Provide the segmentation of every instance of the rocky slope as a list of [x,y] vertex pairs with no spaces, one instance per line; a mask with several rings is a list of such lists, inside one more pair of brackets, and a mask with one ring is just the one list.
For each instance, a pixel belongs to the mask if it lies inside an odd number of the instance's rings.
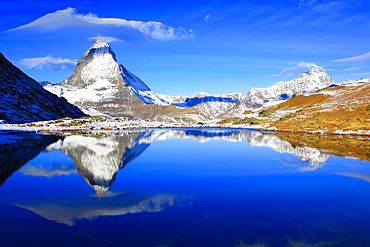
[[69,103],[64,99],[58,97],[42,88],[36,81],[25,74],[5,58],[1,52],[0,55],[0,120],[4,120],[9,123],[20,123],[63,118],[64,117],[69,117],[76,118],[86,116],[77,107]]

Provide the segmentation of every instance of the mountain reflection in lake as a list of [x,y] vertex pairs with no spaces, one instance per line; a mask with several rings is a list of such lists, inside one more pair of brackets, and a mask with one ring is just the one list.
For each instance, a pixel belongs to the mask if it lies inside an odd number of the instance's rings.
[[368,237],[370,212],[370,141],[364,138],[255,132],[242,130],[192,128],[194,129],[170,129],[136,130],[125,132],[100,132],[62,137],[48,135],[44,136],[30,133],[0,133],[0,177],[3,184],[0,188],[0,208],[1,246],[217,246],[369,246],[370,241]]

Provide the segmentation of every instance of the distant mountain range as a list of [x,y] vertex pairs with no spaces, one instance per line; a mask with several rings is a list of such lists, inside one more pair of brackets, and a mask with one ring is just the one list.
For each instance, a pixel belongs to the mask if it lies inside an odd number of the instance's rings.
[[[231,115],[235,115],[247,109],[253,109],[263,106],[269,102],[289,99],[292,95],[315,91],[334,84],[333,80],[325,72],[315,68],[295,79],[287,82],[279,82],[268,88],[251,89],[247,94],[236,93],[221,95],[212,95],[205,93],[200,93],[191,97],[183,96],[171,96],[154,93],[147,85],[123,66],[117,63],[116,56],[111,47],[101,38],[97,38],[94,43],[79,60],[72,74],[68,79],[57,85],[48,84],[43,87],[56,95],[66,98],[69,102],[84,108],[89,108],[109,115],[148,118],[178,122],[190,122],[205,121],[220,118]],[[161,106],[154,108],[159,110],[155,110],[152,105]]]
[[[0,120],[4,120],[10,123],[25,122],[47,119],[54,119],[68,116],[76,119],[84,114],[74,104],[87,114],[103,114],[115,117],[137,118],[184,124],[191,123],[208,123],[233,126],[266,128],[284,130],[295,129],[299,125],[303,130],[311,127],[300,121],[310,114],[314,116],[329,112],[341,105],[356,104],[360,102],[364,110],[358,111],[368,119],[368,112],[365,101],[370,97],[369,79],[360,81],[346,81],[336,85],[333,80],[324,70],[313,68],[292,80],[279,82],[267,88],[253,88],[246,93],[233,93],[221,95],[212,95],[202,92],[192,96],[172,96],[155,93],[140,79],[121,65],[117,63],[116,56],[109,44],[101,38],[97,38],[91,46],[78,61],[71,76],[59,84],[52,84],[45,82],[36,83],[8,61],[1,55],[0,60],[2,96],[0,107]],[[356,128],[349,128],[349,130],[368,129],[368,120],[361,124],[359,120]],[[344,120],[326,128],[333,128],[333,132],[342,129]],[[350,92],[356,88],[362,93],[354,94]],[[352,118],[358,115],[348,113],[348,117]],[[58,97],[46,92],[41,86]],[[322,111],[316,111],[311,110],[318,107]],[[332,104],[328,97],[335,99]],[[312,127],[318,129],[324,125]]]

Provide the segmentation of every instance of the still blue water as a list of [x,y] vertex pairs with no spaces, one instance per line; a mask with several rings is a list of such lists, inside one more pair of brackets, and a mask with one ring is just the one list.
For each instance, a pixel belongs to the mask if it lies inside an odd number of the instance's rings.
[[[7,134],[0,149],[2,159],[0,197],[0,246],[213,246],[370,246],[370,162],[362,160],[335,156],[324,150],[295,145],[272,134],[239,130],[207,129],[162,129],[102,134],[98,136],[41,137],[31,133],[21,141],[5,145],[12,137]],[[9,171],[3,167],[14,167]]]

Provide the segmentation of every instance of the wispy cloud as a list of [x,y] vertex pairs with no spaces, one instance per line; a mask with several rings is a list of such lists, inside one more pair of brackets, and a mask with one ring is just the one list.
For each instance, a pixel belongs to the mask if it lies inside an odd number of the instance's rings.
[[312,7],[316,5],[317,1],[318,0],[300,0],[299,3],[299,8],[310,7]]
[[91,40],[89,41],[94,40],[100,38],[104,39],[107,43],[118,42],[124,43],[126,44],[130,44],[124,40],[111,36],[105,36],[97,35],[99,36],[91,37],[87,40]]
[[211,15],[209,14],[207,14],[204,19],[204,20],[207,24],[210,20],[211,19]]
[[294,76],[298,76],[303,73],[313,68],[317,68],[323,71],[325,71],[326,70],[322,67],[317,65],[318,64],[313,63],[303,62],[304,61],[297,63],[296,66],[287,68],[280,71],[280,73],[278,74],[270,75],[273,76],[286,76],[290,77]]
[[339,2],[341,1],[339,0],[314,0],[299,0],[298,9],[302,10],[303,9],[311,9],[315,11],[326,12],[332,10],[337,10],[347,5]]
[[31,69],[35,68],[41,70],[45,69],[49,69],[55,71],[63,70],[65,69],[69,69],[74,66],[75,66],[77,62],[72,60],[68,58],[63,59],[61,58],[53,58],[50,54],[49,56],[37,58],[26,58],[21,60],[18,64],[25,67],[27,69]]
[[344,69],[341,71],[352,71],[359,70],[362,68],[356,67],[351,67],[349,68]]
[[156,21],[130,21],[118,18],[101,18],[94,14],[90,13],[85,15],[77,13],[77,10],[69,7],[63,10],[59,10],[53,13],[50,13],[32,22],[22,26],[7,31],[12,31],[27,28],[38,27],[47,30],[52,30],[68,26],[83,27],[87,24],[95,26],[107,26],[121,28],[127,28],[134,29],[151,38],[158,40],[167,40],[188,38],[193,36],[193,32],[191,29],[187,30],[182,27],[175,28]]
[[345,58],[333,60],[333,62],[355,62],[359,61],[368,60],[370,59],[370,52],[367,52],[367,53],[357,56],[356,56]]

